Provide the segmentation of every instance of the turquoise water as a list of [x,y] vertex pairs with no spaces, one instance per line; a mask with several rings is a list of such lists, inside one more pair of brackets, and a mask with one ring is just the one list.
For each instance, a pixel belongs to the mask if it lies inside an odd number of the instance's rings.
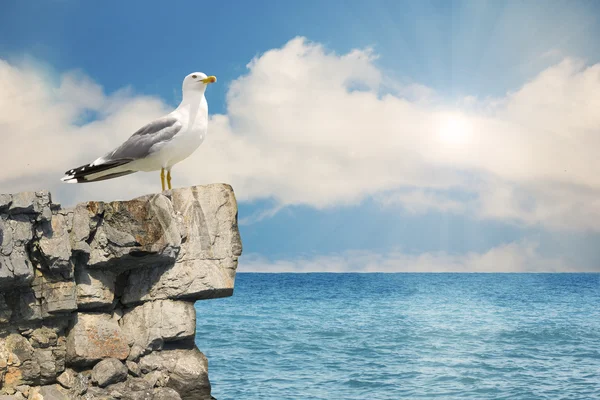
[[209,358],[209,371],[214,396],[219,400],[362,399],[600,399],[600,274],[237,274],[234,297],[195,303],[198,314],[197,345]]

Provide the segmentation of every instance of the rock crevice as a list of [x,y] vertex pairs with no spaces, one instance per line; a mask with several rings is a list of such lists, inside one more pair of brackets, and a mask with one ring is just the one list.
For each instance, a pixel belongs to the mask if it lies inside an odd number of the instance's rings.
[[232,188],[227,185],[216,184],[174,190],[125,201],[84,203],[66,210],[52,203],[49,192],[0,194],[0,397],[19,399],[86,399],[170,399],[197,400],[211,399],[207,359],[194,345],[196,323],[195,300],[232,296],[238,258],[243,250],[237,224],[237,205]]

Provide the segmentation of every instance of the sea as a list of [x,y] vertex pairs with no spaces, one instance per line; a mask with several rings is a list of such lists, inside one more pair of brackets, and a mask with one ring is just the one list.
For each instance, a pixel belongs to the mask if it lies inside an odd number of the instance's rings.
[[600,399],[600,274],[469,274],[455,273],[343,274],[273,274],[237,273],[233,297],[197,302],[197,345],[208,357],[213,396],[219,400],[280,400],[319,399],[345,400],[424,399]]

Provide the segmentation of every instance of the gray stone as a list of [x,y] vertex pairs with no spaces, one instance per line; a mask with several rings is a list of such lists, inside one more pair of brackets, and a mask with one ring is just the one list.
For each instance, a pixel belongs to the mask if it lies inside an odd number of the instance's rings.
[[144,391],[152,389],[153,385],[145,379],[143,378],[137,377],[133,377],[128,379],[127,383],[127,387],[129,391],[135,392],[140,391]]
[[[41,367],[37,359],[33,360],[30,360],[23,362],[19,369],[20,376],[21,380],[16,382],[21,383],[32,383],[36,382],[40,380],[41,371]],[[8,373],[6,379],[8,381]]]
[[0,293],[0,324],[5,324],[9,322],[11,318],[13,312],[12,311],[6,303],[4,294]]
[[33,354],[34,349],[26,338],[18,334],[10,334],[6,339],[3,344],[4,344],[4,350],[7,352],[10,365],[18,366],[22,365],[26,361],[32,360]]
[[[6,395],[27,392],[27,386],[58,382],[62,385],[32,386],[29,390],[30,400],[59,399],[95,400],[208,399],[210,391],[205,357],[196,349],[173,349],[177,347],[194,347],[195,313],[192,300],[232,295],[238,258],[242,251],[237,224],[237,208],[231,187],[224,185],[209,185],[201,187],[178,189],[122,202],[89,202],[64,211],[52,203],[48,192],[0,195],[0,332],[0,386]],[[76,371],[66,367],[66,363],[77,369],[95,365],[95,370]],[[106,387],[91,386],[92,372],[95,378]],[[109,359],[127,360],[127,366],[116,360]]]
[[156,370],[148,373],[143,378],[150,386],[151,387],[158,386],[159,381],[163,381],[165,378],[166,374],[164,371],[160,371]]
[[38,224],[36,232],[37,243],[36,248],[39,254],[43,266],[54,272],[70,274],[72,268],[70,263],[71,253],[71,248],[68,230],[69,226],[67,219],[67,215],[60,213],[53,216],[50,221],[44,223]]
[[32,223],[28,217],[20,216],[15,216],[5,220],[0,218],[0,290],[10,288],[27,285],[31,282],[34,276],[32,263],[30,261],[27,248],[33,239],[33,232]]
[[110,390],[110,396],[111,396],[116,399],[121,399],[123,396],[124,395],[120,392],[116,390],[112,390],[111,392]]
[[46,348],[50,346],[54,346],[57,344],[58,336],[54,330],[47,327],[43,327],[34,330],[30,336],[30,340],[33,347]]
[[26,397],[28,397],[31,387],[28,385],[20,385],[16,387],[16,390],[21,393]]
[[77,313],[74,319],[74,324],[67,337],[67,362],[73,365],[90,365],[99,360],[106,358],[115,358],[120,360],[124,360],[128,357],[129,349],[127,339],[123,334],[117,322],[109,314],[87,313]]
[[208,364],[205,356],[197,349],[186,350],[178,349],[176,350],[165,350],[158,352],[154,352],[142,358],[139,363],[141,370],[145,373],[157,370],[168,372],[169,376],[169,380],[166,386],[176,390],[180,395],[183,400],[188,400],[201,399],[206,397],[210,397],[210,384],[208,378]]
[[4,222],[4,219],[0,218],[0,255],[6,256],[10,255],[13,249],[13,242],[12,227],[8,224]]
[[147,389],[147,390],[132,392],[125,393],[123,397],[122,396],[122,400],[148,400],[152,399],[152,391],[151,389]]
[[[113,202],[109,203],[93,202],[77,206],[75,210],[74,223],[75,234],[79,240],[83,239],[90,245],[86,248],[82,247],[77,249],[84,254],[88,255],[87,267],[92,268],[116,268],[120,270],[153,265],[170,265],[175,262],[181,243],[181,237],[174,220],[174,214],[171,202],[163,194],[158,194],[127,201]],[[91,223],[86,226],[85,222],[86,216],[89,221],[98,221],[95,226]]]
[[129,282],[122,298],[122,303],[127,304],[158,299],[175,298],[202,299],[228,296],[232,294],[238,257],[242,250],[237,223],[237,204],[230,186],[217,184],[176,190],[171,193],[173,208],[179,217],[177,221],[179,231],[184,239],[176,264],[135,270],[130,273]]
[[31,389],[29,398],[32,400],[69,400],[68,392],[57,384],[53,384],[34,388]]
[[208,363],[206,357],[198,349],[188,351],[183,351],[179,350],[179,357],[173,369],[170,374],[169,381],[166,385],[176,390],[180,395],[183,400],[192,400],[210,396],[211,387],[208,378]]
[[181,232],[186,239],[186,246],[183,246],[180,260],[199,259],[221,259],[240,256],[242,249],[237,222],[237,204],[231,186],[222,184],[212,184],[199,187],[182,188],[172,192],[172,198],[173,208],[182,218],[178,220]]
[[20,192],[22,193],[12,194],[11,204],[8,211],[12,214],[21,214],[34,213],[35,211],[36,205],[38,198],[35,192]]
[[143,348],[156,350],[162,348],[163,342],[175,341],[193,337],[195,333],[195,311],[193,303],[187,302],[168,300],[159,300],[154,302],[148,302],[134,308],[126,311],[123,316],[121,322],[121,326],[124,334],[128,337],[129,341]]
[[77,302],[78,308],[83,310],[96,309],[105,309],[111,307],[114,299],[115,283],[115,275],[110,271],[98,270],[90,269],[83,265],[79,265],[75,271],[75,278],[77,285]]
[[41,300],[42,316],[46,317],[52,314],[63,313],[73,311],[77,309],[76,288],[74,281],[52,281],[48,280],[43,276],[35,279],[33,286],[34,291],[38,291]]
[[18,393],[16,393],[12,395],[0,395],[0,400],[26,400],[26,396],[25,398],[21,393],[16,392]]
[[34,361],[39,365],[40,383],[46,384],[55,382],[58,373],[63,371],[57,371],[57,366],[51,349],[35,349],[34,354]]
[[97,363],[92,370],[92,378],[100,387],[104,387],[110,384],[124,381],[127,377],[128,369],[120,360],[113,358],[108,358]]
[[42,319],[42,310],[41,301],[37,298],[35,293],[32,288],[22,289],[22,290],[17,296],[17,302],[18,304],[17,309],[19,313],[19,319],[26,321],[37,321]]
[[131,361],[137,362],[140,358],[142,356],[146,354],[148,354],[147,353],[144,347],[140,346],[141,345],[134,344],[131,348],[128,356],[127,359]]
[[152,400],[181,400],[181,398],[178,393],[174,389],[166,387],[162,387],[154,389],[153,394]]
[[139,367],[135,362],[128,360],[125,363],[127,367],[130,374],[135,377],[139,377],[141,375],[141,371]]
[[114,400],[105,389],[93,386],[88,388],[87,392],[81,396],[78,400]]
[[57,377],[57,382],[63,386],[65,388],[70,389],[75,386],[77,377],[77,372],[69,368],[67,368],[61,375]]
[[12,196],[9,194],[0,194],[0,212],[4,211],[8,209],[12,201]]
[[214,259],[182,260],[171,266],[164,268],[141,269],[132,271],[129,277],[129,281],[121,301],[125,304],[129,304],[160,299],[189,299],[196,300],[232,296],[237,266],[237,259],[231,258],[220,259]]

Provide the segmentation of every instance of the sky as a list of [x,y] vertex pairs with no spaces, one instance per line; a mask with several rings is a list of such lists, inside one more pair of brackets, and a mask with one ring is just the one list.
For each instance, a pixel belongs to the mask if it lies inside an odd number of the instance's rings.
[[65,170],[91,161],[114,148],[146,122],[170,112],[181,101],[181,83],[185,75],[198,70],[218,77],[218,82],[207,89],[210,116],[208,137],[193,155],[173,169],[174,187],[223,182],[232,184],[237,198],[244,253],[239,262],[238,272],[600,272],[600,109],[600,4],[584,1],[505,1],[327,1],[178,1],[167,7],[157,1],[102,2],[5,0],[0,3],[0,135],[3,151],[0,160],[0,193],[48,189],[56,201],[67,207],[88,200],[123,200],[158,191],[158,173],[139,173],[113,180],[83,185],[70,185],[59,182]]

